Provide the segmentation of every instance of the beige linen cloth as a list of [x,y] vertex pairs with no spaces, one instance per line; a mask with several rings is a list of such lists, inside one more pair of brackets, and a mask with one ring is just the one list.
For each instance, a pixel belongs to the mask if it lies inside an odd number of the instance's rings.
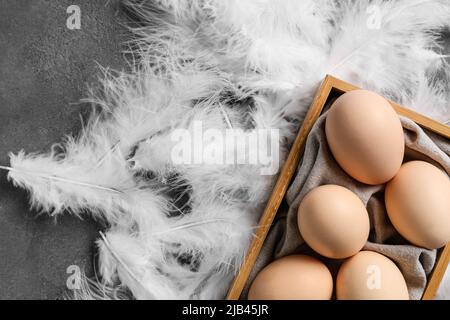
[[[427,277],[431,272],[436,260],[436,250],[429,250],[409,245],[393,228],[387,216],[384,204],[384,186],[371,186],[360,183],[349,177],[336,163],[327,145],[324,128],[326,115],[322,115],[314,126],[307,140],[304,156],[285,197],[285,202],[280,209],[245,288],[241,298],[246,298],[249,286],[258,272],[272,260],[296,253],[306,253],[318,257],[328,265],[335,276],[341,261],[331,260],[320,257],[309,249],[302,238],[297,228],[297,210],[300,202],[309,191],[318,186],[326,184],[334,184],[343,186],[355,192],[366,205],[370,217],[371,229],[369,239],[364,249],[379,252],[392,259],[402,271],[407,283],[411,299],[420,299],[426,285]],[[401,118],[405,134],[406,153],[405,160],[425,160],[450,173],[450,144],[448,140],[430,132],[426,132],[408,118]]]

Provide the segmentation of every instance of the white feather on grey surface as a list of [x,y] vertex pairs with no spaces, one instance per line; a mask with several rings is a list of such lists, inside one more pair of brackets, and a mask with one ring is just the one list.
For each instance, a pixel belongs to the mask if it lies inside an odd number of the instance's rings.
[[83,298],[119,296],[114,288],[141,299],[206,299],[223,298],[231,280],[238,269],[274,180],[272,176],[260,176],[259,167],[245,166],[176,165],[170,159],[170,134],[177,128],[191,129],[193,121],[199,120],[208,128],[226,130],[230,125],[245,130],[280,128],[281,160],[285,157],[288,147],[320,81],[328,73],[384,95],[444,122],[449,122],[450,70],[439,47],[438,33],[450,25],[450,2],[443,0],[354,1],[306,0],[273,1],[269,0],[123,0],[124,6],[133,18],[131,50],[138,61],[129,74],[104,72],[100,94],[92,93],[89,99],[98,107],[79,136],[67,139],[60,148],[46,155],[12,155],[10,178],[13,183],[30,191],[32,205],[54,215],[68,210],[78,215],[88,212],[105,223],[105,236],[98,241],[101,282],[96,286],[86,284],[79,296]]

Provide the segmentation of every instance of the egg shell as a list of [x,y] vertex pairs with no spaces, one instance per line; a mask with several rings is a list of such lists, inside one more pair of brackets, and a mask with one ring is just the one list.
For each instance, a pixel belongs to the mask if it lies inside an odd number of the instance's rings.
[[343,187],[335,185],[324,185],[311,190],[304,198],[301,203],[298,210],[298,225],[300,233],[305,241],[313,250],[326,257],[330,258],[339,259],[346,258],[355,254],[362,249],[368,238],[370,230],[370,223],[367,211],[363,203],[355,193]]
[[325,265],[317,259],[303,255],[292,255],[275,261],[268,265],[257,275],[250,288],[248,295],[248,300],[330,300],[333,290],[333,281],[331,273]]
[[335,101],[327,114],[325,127],[328,144],[335,159],[342,169],[353,178],[363,183],[373,185],[382,184],[390,180],[398,171],[402,163],[404,155],[404,136],[400,119],[388,101],[376,93],[364,90],[354,90],[344,94]]
[[412,161],[404,164],[394,178],[387,184],[385,192],[385,203],[389,218],[397,231],[405,238],[409,241],[418,246],[430,249],[434,249],[442,247],[450,241],[450,180],[447,174],[431,164],[423,161]]
[[362,251],[344,262],[339,270],[336,281],[336,296],[338,300],[409,300],[409,296],[407,286],[403,275],[394,262],[382,255],[371,251]]

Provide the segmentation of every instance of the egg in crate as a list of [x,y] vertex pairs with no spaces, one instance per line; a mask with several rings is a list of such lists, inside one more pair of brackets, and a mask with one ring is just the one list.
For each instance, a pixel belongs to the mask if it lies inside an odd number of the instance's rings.
[[450,180],[447,174],[431,164],[423,161],[413,161],[403,164],[396,176],[387,184],[385,192],[385,202],[388,215],[392,223],[398,232],[405,238],[415,245],[429,249],[436,249],[441,247],[450,241]]
[[338,300],[409,300],[409,296],[407,286],[404,278],[401,272],[395,264],[395,263],[383,255],[370,251],[362,251],[345,261],[340,268],[336,280],[336,296]]
[[349,175],[360,182],[371,185],[383,184],[390,180],[398,171],[403,161],[404,155],[404,138],[403,129],[399,118],[395,111],[388,101],[374,92],[363,90],[356,90],[345,93],[333,103],[328,112],[325,125],[326,138],[330,149],[335,159],[342,169]]
[[257,275],[250,288],[248,295],[248,300],[327,300],[331,299],[333,288],[333,281],[332,276],[328,268],[320,261],[312,257],[304,255],[292,255],[277,260],[268,265]]
[[363,203],[355,193],[341,186],[335,185],[325,185],[313,189],[306,195],[299,205],[297,218],[299,231],[304,240],[313,250],[322,255],[329,258],[338,259],[346,258],[355,254],[362,249],[368,238],[370,229],[370,225],[368,213]]

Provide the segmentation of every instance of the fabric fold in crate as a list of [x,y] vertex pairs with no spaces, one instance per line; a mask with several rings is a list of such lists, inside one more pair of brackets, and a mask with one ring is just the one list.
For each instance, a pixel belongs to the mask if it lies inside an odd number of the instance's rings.
[[[317,256],[305,243],[298,230],[297,223],[297,212],[300,202],[309,191],[318,186],[328,184],[336,184],[347,188],[357,194],[366,206],[370,217],[371,229],[369,240],[363,249],[381,253],[393,260],[401,270],[407,283],[411,299],[420,299],[426,286],[427,278],[430,274],[436,261],[437,251],[417,247],[410,244],[398,234],[391,224],[387,215],[384,203],[384,185],[372,186],[363,184],[353,179],[344,172],[335,161],[328,147],[325,134],[325,119],[326,115],[322,115],[315,124],[308,138],[303,158],[287,192],[285,200],[277,215],[241,297],[245,299],[250,284],[261,269],[273,260],[292,254],[311,254]],[[405,161],[416,160],[428,161],[450,174],[450,144],[446,139],[431,132],[425,131],[411,120],[401,117],[401,121],[405,134]],[[341,261],[321,258],[329,267],[335,276]]]

